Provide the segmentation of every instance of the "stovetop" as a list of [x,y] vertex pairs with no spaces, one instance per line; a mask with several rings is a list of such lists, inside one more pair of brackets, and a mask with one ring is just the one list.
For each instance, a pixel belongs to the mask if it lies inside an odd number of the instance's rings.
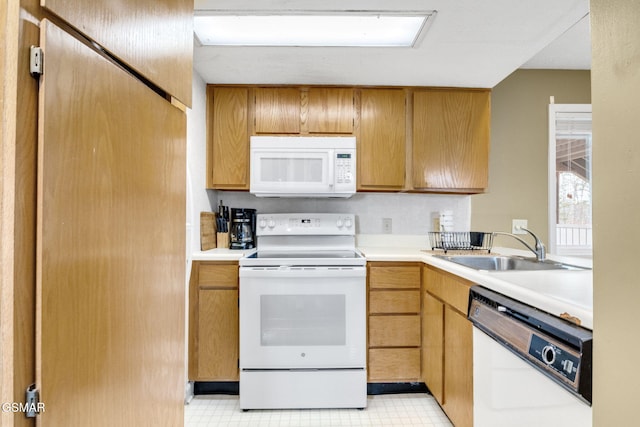
[[355,216],[351,214],[340,214],[297,213],[293,214],[259,214],[257,220],[257,251],[240,259],[240,266],[350,266],[354,265],[359,266],[365,265],[366,261],[362,254],[355,248]]
[[292,266],[362,266],[366,265],[366,260],[362,254],[355,250],[331,250],[297,251],[293,252],[287,251],[262,251],[258,251],[248,255],[240,259],[240,267],[260,267],[273,266],[277,267]]
[[294,252],[272,251],[264,250],[266,251],[258,251],[247,256],[248,259],[292,259],[296,258],[309,259],[353,259],[364,258],[359,252],[347,250],[323,251],[298,251]]

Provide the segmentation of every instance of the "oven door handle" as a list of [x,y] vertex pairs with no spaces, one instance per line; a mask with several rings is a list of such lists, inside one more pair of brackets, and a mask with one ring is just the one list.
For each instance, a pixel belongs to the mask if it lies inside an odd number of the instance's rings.
[[285,278],[310,277],[327,277],[331,278],[350,277],[366,277],[366,267],[362,266],[342,266],[338,267],[326,266],[311,266],[307,267],[295,266],[280,266],[278,267],[240,267],[239,274],[241,278],[246,277]]

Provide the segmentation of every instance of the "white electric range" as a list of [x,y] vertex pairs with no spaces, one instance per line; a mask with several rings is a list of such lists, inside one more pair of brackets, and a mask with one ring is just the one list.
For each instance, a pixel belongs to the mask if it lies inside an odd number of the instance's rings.
[[366,364],[366,260],[355,247],[355,216],[348,214],[259,214],[257,220],[257,251],[240,259],[240,405],[241,409],[312,408],[365,408],[367,401]]

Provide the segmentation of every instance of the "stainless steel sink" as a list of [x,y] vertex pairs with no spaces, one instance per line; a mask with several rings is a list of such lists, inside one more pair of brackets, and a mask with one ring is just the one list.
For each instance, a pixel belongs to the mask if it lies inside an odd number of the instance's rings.
[[589,268],[562,263],[550,260],[538,261],[534,258],[529,258],[517,256],[483,255],[435,255],[435,257],[449,261],[478,270],[499,271],[524,271],[547,270],[585,270]]

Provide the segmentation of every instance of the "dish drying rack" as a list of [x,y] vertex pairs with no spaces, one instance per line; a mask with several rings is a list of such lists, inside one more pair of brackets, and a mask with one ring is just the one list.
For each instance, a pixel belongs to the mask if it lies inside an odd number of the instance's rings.
[[469,231],[467,232],[428,232],[429,237],[432,250],[439,249],[444,250],[445,253],[450,250],[479,251],[484,251],[491,252],[493,240],[493,233],[489,232],[477,232]]

